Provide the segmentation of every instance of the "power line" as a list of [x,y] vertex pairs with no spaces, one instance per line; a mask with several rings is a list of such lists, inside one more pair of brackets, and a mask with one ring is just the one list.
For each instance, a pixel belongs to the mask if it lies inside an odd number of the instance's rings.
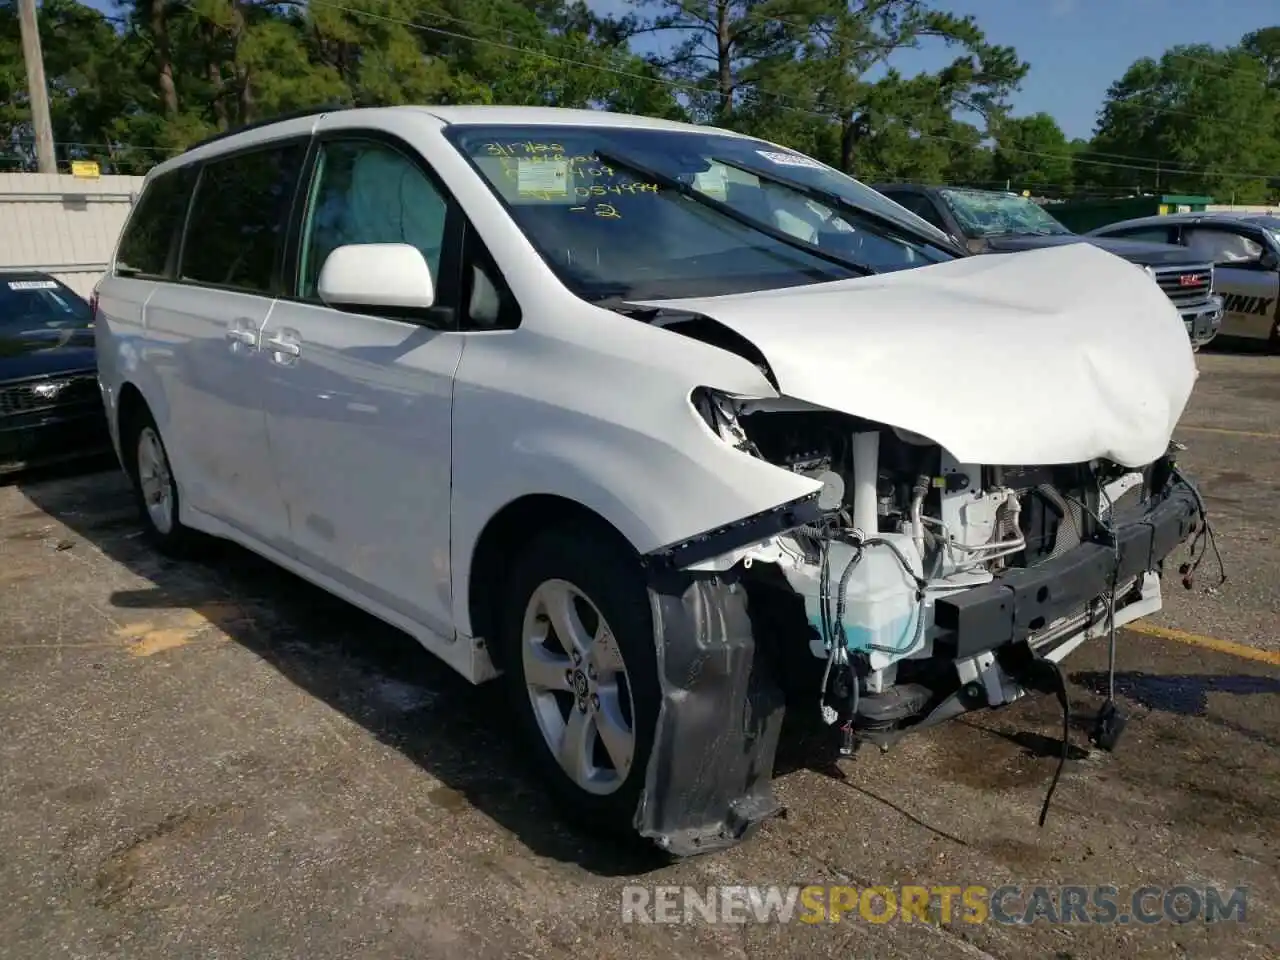
[[[1246,64],[1227,65],[1184,54],[1176,50],[1170,50],[1167,54],[1184,58],[1230,72],[1246,69]],[[772,16],[751,10],[743,13],[740,19],[765,23],[776,23],[791,25],[792,21],[789,17]],[[1147,110],[1152,113],[1166,113],[1186,116],[1201,119],[1217,119],[1205,115],[1192,113],[1175,108],[1156,106],[1147,106]],[[682,28],[675,26],[654,30],[677,30]],[[452,20],[461,21],[456,17],[447,17]],[[428,13],[427,16],[438,16],[433,13]],[[1124,101],[1130,98],[1116,98]],[[1127,159],[1143,159],[1133,157]]]
[[[69,148],[78,148],[108,151],[139,151],[174,155],[184,152],[186,148],[180,147],[164,147],[156,145],[140,145],[123,142],[109,143],[95,143],[75,141],[57,140],[58,149]],[[0,147],[9,144],[29,146],[38,145],[38,140],[31,138],[10,136],[0,139]]]
[[[331,0],[310,0],[311,5],[325,7],[353,16],[383,22],[468,42],[494,47],[564,65],[590,69],[628,79],[657,84],[673,90],[702,95],[715,94],[716,89],[581,60],[527,47],[463,33],[402,18],[349,7]],[[1154,164],[1144,158],[1115,154],[1094,154],[1144,162],[1137,164],[1106,161],[1066,154],[1054,154],[997,144],[1001,152],[1052,160],[1063,160],[1086,165],[1153,173],[1208,175],[1231,179],[1268,179],[1268,174],[1221,171]],[[789,103],[797,98],[757,89],[756,95],[772,99],[783,109],[830,122],[835,111],[822,111]],[[124,144],[71,143],[67,146],[113,150],[141,150],[177,154],[182,149]],[[514,37],[513,32],[453,15],[430,13],[426,15],[469,27]],[[986,149],[980,145],[953,137],[916,131],[913,136],[920,139],[952,143],[974,150]],[[20,138],[10,138],[10,142],[25,142]]]
[[[527,47],[461,33],[407,19],[351,8],[330,0],[311,0],[312,5],[328,7],[354,16],[377,20],[452,38],[496,47],[514,52],[543,58],[566,65],[582,67],[631,79],[659,84],[669,88],[704,95],[717,93],[715,89],[579,60]],[[1141,163],[1124,163],[1066,154],[1052,154],[997,144],[1000,151],[1043,159],[1064,160],[1085,165],[1152,173],[1212,176],[1228,179],[1269,179],[1272,174],[1231,171],[1216,171],[1211,168],[1193,168],[1153,163],[1145,158],[1114,154],[1108,156],[1145,161]],[[796,98],[768,91],[756,90],[757,95],[772,98],[781,108],[830,122],[832,113],[791,105]],[[943,135],[918,132],[914,135],[921,139],[954,143],[976,150],[982,147],[960,139]],[[441,15],[443,19],[468,27],[493,30],[489,25],[449,15]]]

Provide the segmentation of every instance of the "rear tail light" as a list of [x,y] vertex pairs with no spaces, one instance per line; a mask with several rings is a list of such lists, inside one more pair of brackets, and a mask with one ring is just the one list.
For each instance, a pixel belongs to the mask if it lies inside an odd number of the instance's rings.
[[90,318],[90,324],[93,325],[97,320],[99,305],[99,293],[96,287],[93,291],[89,300]]

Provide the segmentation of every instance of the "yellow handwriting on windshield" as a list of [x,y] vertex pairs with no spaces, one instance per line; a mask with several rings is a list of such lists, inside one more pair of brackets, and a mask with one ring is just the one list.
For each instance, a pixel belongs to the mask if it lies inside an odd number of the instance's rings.
[[597,217],[619,220],[623,218],[621,214],[611,203],[596,203],[589,205],[577,206],[569,208],[571,212],[588,212],[592,213]]
[[563,160],[564,149],[562,145],[554,143],[538,143],[531,141],[520,141],[504,144],[493,142],[485,144],[483,148],[488,155],[493,156],[518,157],[529,157],[547,155],[557,155]]

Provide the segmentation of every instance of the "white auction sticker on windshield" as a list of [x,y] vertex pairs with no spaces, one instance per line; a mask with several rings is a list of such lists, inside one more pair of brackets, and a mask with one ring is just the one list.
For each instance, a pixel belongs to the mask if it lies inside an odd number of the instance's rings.
[[529,194],[567,197],[569,184],[568,176],[569,164],[568,160],[536,158],[519,158],[517,171],[518,193],[522,195]]
[[780,152],[757,150],[757,154],[777,165],[803,167],[817,169],[825,169],[825,165],[804,155]]
[[53,281],[10,281],[8,284],[9,289],[17,291],[24,290],[57,289],[57,283]]
[[724,201],[727,197],[727,182],[726,169],[720,165],[715,165],[711,169],[695,174],[693,187],[699,191],[715,199]]

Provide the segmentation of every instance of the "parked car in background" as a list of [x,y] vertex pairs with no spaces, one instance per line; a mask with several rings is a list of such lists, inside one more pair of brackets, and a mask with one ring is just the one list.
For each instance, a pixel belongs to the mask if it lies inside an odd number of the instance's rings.
[[1221,333],[1226,336],[1268,341],[1274,351],[1280,352],[1280,215],[1236,212],[1193,212],[1126,220],[1095,229],[1088,235],[1097,237],[1179,244],[1215,266],[1215,290],[1224,297],[1224,316]]
[[1215,338],[1223,321],[1223,303],[1214,286],[1212,260],[1171,243],[1107,238],[1076,234],[1053,218],[1043,207],[1028,198],[1004,192],[906,184],[879,184],[874,188],[962,243],[973,253],[1004,253],[1085,242],[1146,268],[1178,308],[1193,346],[1198,348]]
[[93,319],[90,304],[64,284],[45,273],[0,271],[0,473],[105,453],[111,448],[96,372]]
[[150,171],[100,290],[98,361],[111,428],[149,536],[160,549],[180,550],[196,531],[232,539],[397,626],[476,684],[502,675],[513,718],[484,718],[525,738],[529,759],[575,820],[643,836],[681,856],[728,846],[779,809],[769,785],[786,696],[848,736],[881,743],[964,712],[1012,703],[1086,640],[1161,607],[1161,562],[1198,524],[1197,494],[1174,464],[1171,435],[1190,395],[1196,370],[1172,304],[1142,273],[1086,244],[1004,258],[968,257],[940,232],[857,181],[793,150],[729,131],[593,110],[439,106],[334,110],[221,135]]

